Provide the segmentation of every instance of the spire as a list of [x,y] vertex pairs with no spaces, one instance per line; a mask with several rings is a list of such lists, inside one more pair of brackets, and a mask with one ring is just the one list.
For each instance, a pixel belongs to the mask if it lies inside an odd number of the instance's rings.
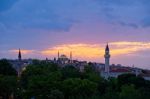
[[58,60],[60,57],[59,51],[58,50]]
[[109,75],[109,70],[110,66],[109,68],[110,64],[109,66],[110,58],[110,56],[108,42],[105,49],[105,56],[104,54],[105,62],[105,74],[106,72],[108,77]]
[[72,64],[72,50],[70,53],[70,60]]
[[109,47],[108,43],[107,43],[105,51],[109,51]]
[[18,59],[20,62],[21,60],[21,51],[19,47]]

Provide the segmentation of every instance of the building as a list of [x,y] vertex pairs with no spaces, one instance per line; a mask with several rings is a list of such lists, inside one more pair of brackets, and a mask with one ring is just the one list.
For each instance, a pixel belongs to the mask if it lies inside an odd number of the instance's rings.
[[70,57],[69,58],[64,54],[60,55],[59,50],[58,53],[57,63],[61,65],[72,64],[72,52],[70,52]]
[[21,50],[19,48],[18,59],[18,69],[17,67],[18,76],[22,75],[21,74],[23,63],[22,64],[22,59]]
[[104,59],[105,57],[105,63],[104,68],[102,68],[100,72],[101,72],[101,76],[107,79],[107,78],[112,77],[117,77],[122,74],[129,73],[133,73],[137,75],[140,73],[136,71],[138,70],[134,70],[130,68],[126,67],[124,67],[120,65],[114,66],[116,65],[110,65],[110,55],[111,57],[110,52],[109,46],[107,43],[105,50]]
[[110,73],[110,53],[108,44],[107,43],[105,50],[105,55],[104,56],[105,60],[105,64],[104,71],[101,71],[101,76],[106,77],[104,78],[108,78],[110,76],[109,71]]

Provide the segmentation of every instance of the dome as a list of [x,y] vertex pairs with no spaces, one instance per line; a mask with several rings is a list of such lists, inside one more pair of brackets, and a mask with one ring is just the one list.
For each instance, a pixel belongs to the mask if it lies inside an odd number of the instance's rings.
[[63,54],[63,55],[60,56],[60,58],[65,59],[67,58],[67,56]]

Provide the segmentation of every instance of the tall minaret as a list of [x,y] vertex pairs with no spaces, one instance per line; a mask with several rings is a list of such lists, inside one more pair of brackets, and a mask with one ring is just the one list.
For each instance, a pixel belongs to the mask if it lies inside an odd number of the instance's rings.
[[21,51],[19,47],[18,59],[20,62],[22,60],[21,53]]
[[107,43],[105,50],[105,56],[104,54],[105,62],[105,73],[109,73],[109,64],[110,58],[109,47]]
[[60,57],[59,51],[58,52],[58,61]]
[[70,63],[72,63],[72,50],[70,53]]
[[19,47],[18,60],[18,66],[17,68],[18,76],[22,75],[21,74],[22,66],[22,62],[21,51]]

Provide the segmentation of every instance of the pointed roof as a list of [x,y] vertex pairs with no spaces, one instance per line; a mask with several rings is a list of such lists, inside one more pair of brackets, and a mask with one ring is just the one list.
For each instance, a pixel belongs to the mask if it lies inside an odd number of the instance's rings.
[[105,49],[106,51],[110,51],[109,50],[108,42]]
[[19,47],[19,50],[18,59],[21,60],[21,51]]

